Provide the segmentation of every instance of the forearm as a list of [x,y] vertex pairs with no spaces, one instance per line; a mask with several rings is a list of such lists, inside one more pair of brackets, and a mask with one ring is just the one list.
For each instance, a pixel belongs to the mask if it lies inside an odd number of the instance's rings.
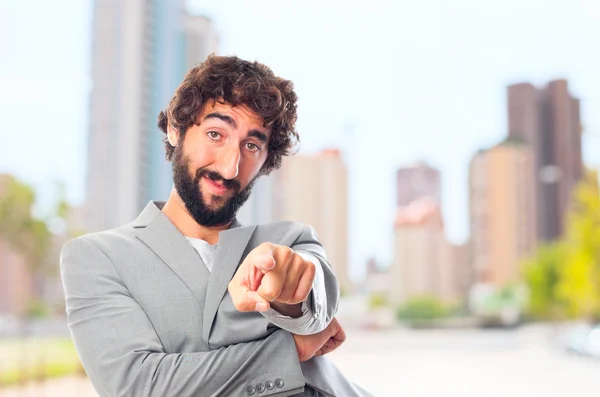
[[283,380],[283,388],[276,388],[272,392],[286,392],[290,395],[300,392],[305,385],[299,365],[285,366],[289,371],[282,370],[281,363],[297,359],[297,354],[292,336],[287,331],[279,330],[264,339],[230,346],[208,352],[180,353],[164,353],[145,351],[131,351],[123,355],[115,355],[111,361],[99,361],[92,350],[81,351],[81,357],[83,365],[98,392],[104,391],[103,396],[176,396],[180,397],[205,396],[245,395],[247,387],[265,383],[269,381]]
[[[332,288],[337,289],[337,282],[333,273],[329,271],[330,266],[324,259],[320,258],[314,253],[294,249],[294,250],[306,260],[315,264],[315,278],[313,284],[313,288],[306,301],[296,305],[287,305],[273,302],[271,308],[263,314],[270,322],[279,327],[297,335],[305,335],[316,334],[326,328],[337,310],[337,298],[338,294],[336,290],[327,292],[326,284]],[[332,302],[328,302],[328,294],[336,298]],[[329,278],[333,278],[334,282],[325,279],[326,272]],[[331,308],[330,303],[336,306]]]
[[246,395],[246,387],[279,379],[284,383],[264,395],[277,394],[290,395],[302,390],[304,383],[295,342],[292,335],[286,331],[278,330],[264,339],[228,346],[214,351],[186,353],[167,353],[149,318],[125,286],[106,255],[83,237],[68,242],[61,253],[61,274],[65,294],[68,325],[78,354],[85,370],[100,396],[213,396]]

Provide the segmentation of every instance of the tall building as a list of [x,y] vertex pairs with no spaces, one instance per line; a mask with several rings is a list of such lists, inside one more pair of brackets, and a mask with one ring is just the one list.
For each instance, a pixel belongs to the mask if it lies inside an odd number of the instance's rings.
[[441,183],[440,172],[436,169],[431,167],[423,162],[418,162],[413,165],[398,169],[397,174],[397,206],[400,207],[409,205],[412,202],[423,197],[430,197],[434,199],[439,203],[441,202]]
[[301,222],[311,225],[315,230],[326,251],[329,260],[340,283],[341,291],[350,292],[354,289],[348,274],[348,233],[348,181],[347,170],[339,150],[335,149],[327,149],[315,155],[305,155],[297,154],[283,158],[282,168],[272,173],[273,183],[273,220],[292,220]]
[[186,45],[185,49],[186,59],[186,70],[190,69],[204,60],[211,54],[216,52],[219,45],[219,38],[212,20],[204,16],[187,16],[185,19],[185,27]]
[[382,295],[387,298],[389,296],[390,284],[389,269],[383,269],[379,267],[374,257],[371,257],[367,262],[366,271],[366,275],[363,287],[361,289],[365,292],[371,295],[375,294]]
[[395,303],[401,303],[414,297],[428,295],[437,295],[439,290],[440,276],[440,264],[445,246],[443,219],[437,202],[431,198],[423,198],[412,202],[407,206],[399,207],[394,226],[394,252],[393,261],[389,270],[390,278],[390,300]]
[[412,298],[424,296],[434,296],[447,303],[453,303],[465,296],[468,285],[463,285],[462,274],[467,264],[464,260],[461,247],[456,247],[447,240],[445,236],[443,220],[438,201],[430,197],[423,197],[403,207],[399,207],[394,226],[395,237],[393,262],[389,270],[390,285],[389,296],[393,303],[402,303]]
[[475,155],[470,164],[470,207],[471,255],[476,281],[490,283],[499,287],[520,279],[520,261],[532,253],[536,245],[536,232],[535,219],[529,215],[534,211],[534,177],[529,171],[532,167],[534,157],[530,148],[519,142],[508,140],[487,150],[482,150]]
[[564,230],[564,220],[574,187],[582,175],[581,130],[579,100],[571,95],[566,80],[556,80],[550,82],[545,88],[539,89],[528,83],[510,85],[507,90],[509,137],[522,140],[532,148],[533,161],[529,171],[534,176],[536,210],[529,216],[535,217],[538,238],[543,241],[554,240],[560,237]]
[[[188,66],[203,61],[195,58],[215,51],[209,46],[216,45],[215,35],[210,30],[212,25],[206,18],[185,16],[184,0],[135,0],[127,1],[107,0],[94,2],[94,12],[91,72],[93,84],[90,100],[90,113],[86,199],[87,229],[91,231],[106,229],[132,221],[150,199],[166,200],[172,186],[171,165],[165,159],[163,139],[164,135],[157,127],[158,111],[165,109],[173,93],[187,71]],[[210,40],[202,40],[200,31],[209,32]]]

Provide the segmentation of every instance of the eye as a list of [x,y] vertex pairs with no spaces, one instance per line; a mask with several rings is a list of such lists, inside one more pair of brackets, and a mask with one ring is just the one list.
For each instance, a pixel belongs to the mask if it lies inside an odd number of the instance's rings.
[[219,137],[221,136],[218,132],[214,131],[208,131],[207,134],[211,139],[215,140]]
[[250,151],[255,152],[259,150],[260,148],[259,146],[253,143],[246,143],[247,147]]

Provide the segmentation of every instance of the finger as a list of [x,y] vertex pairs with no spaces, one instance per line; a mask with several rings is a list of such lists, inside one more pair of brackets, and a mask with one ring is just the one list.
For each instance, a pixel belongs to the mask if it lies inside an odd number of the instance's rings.
[[302,302],[306,300],[309,294],[312,289],[316,272],[315,265],[310,262],[305,262],[306,266],[303,270],[296,287],[296,290],[293,295],[288,302],[289,304],[293,304]]
[[334,350],[335,350],[335,345],[332,346],[328,340],[321,348],[320,351],[322,356],[323,355],[329,353]]
[[271,271],[264,275],[262,279],[261,283],[256,292],[264,299],[271,302],[278,298],[281,293],[285,279],[285,275],[278,271]]
[[321,348],[320,350],[323,355],[331,352],[338,348],[343,342],[330,338]]
[[337,333],[332,336],[332,338],[336,341],[343,342],[346,340],[346,336],[345,332],[341,326],[339,326],[338,329]]
[[250,290],[255,291],[256,291],[261,283],[264,273],[263,273],[256,267],[251,265],[249,266],[248,267],[248,272],[249,286]]
[[298,256],[299,260],[296,263],[289,267],[286,274],[282,289],[277,299],[277,301],[288,304],[294,304],[298,302],[291,302],[292,298],[296,294],[299,284],[304,268],[304,264],[302,258]]
[[258,311],[262,312],[268,310],[270,306],[269,302],[263,298],[255,291],[251,291],[247,286],[230,284],[228,289],[234,305],[238,311],[245,312]]

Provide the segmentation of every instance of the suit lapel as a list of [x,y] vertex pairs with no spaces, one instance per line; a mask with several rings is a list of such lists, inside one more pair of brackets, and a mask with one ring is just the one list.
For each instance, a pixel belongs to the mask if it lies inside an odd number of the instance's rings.
[[[209,273],[204,262],[192,246],[181,233],[161,211],[164,202],[155,202],[151,201],[133,223],[133,227],[138,229],[136,236],[163,260],[192,292],[196,298],[203,313],[203,338],[207,344],[212,326],[220,303],[227,291],[228,284],[235,273],[256,226],[242,226],[236,218],[229,229],[220,232],[212,273]],[[208,284],[205,290],[204,286],[207,279]]]
[[202,312],[204,305],[207,280],[210,274],[203,261],[193,247],[170,221],[168,218],[160,213],[144,228],[137,231],[137,237],[143,242],[157,255],[162,259],[192,292],[196,298],[200,306]]
[[236,223],[230,229],[220,232],[215,259],[209,281],[206,296],[206,302],[204,307],[203,326],[203,339],[208,344],[210,333],[218,307],[226,292],[228,285],[236,271],[249,241],[256,227],[257,226],[235,227],[240,223]]

